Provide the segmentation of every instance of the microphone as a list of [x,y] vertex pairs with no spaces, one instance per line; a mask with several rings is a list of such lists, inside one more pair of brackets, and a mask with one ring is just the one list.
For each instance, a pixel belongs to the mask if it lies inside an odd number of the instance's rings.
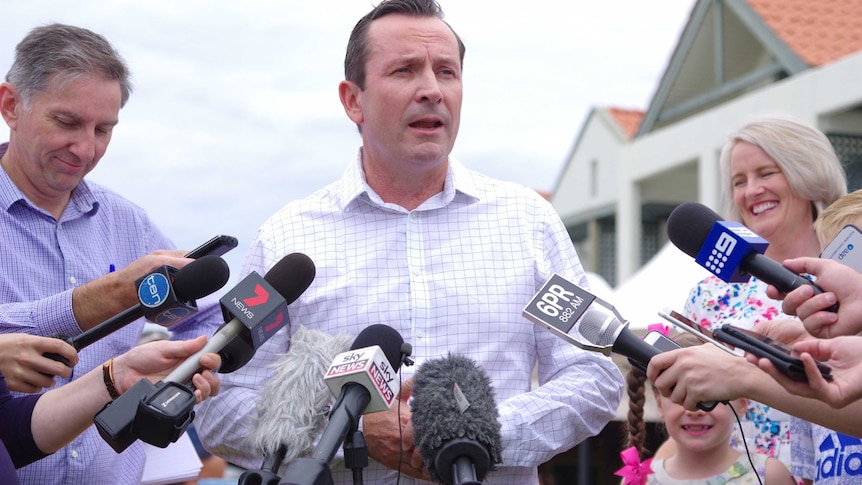
[[[617,311],[615,307],[555,273],[524,308],[523,315],[529,320],[549,330],[570,343],[584,350],[598,352],[608,356],[613,352],[624,356],[646,367],[652,357],[663,351],[644,341],[628,329],[629,323]],[[710,411],[716,406],[715,402],[697,403],[702,410]]]
[[[821,289],[810,280],[791,271],[763,254],[769,243],[739,222],[721,220],[720,216],[704,205],[694,202],[686,202],[676,207],[669,216],[667,223],[668,238],[682,251],[694,258],[696,262],[726,282],[746,282],[752,275],[773,286],[783,293],[788,293],[804,285],[812,286],[815,295],[822,293]],[[838,307],[836,302],[828,311],[837,311]]]
[[424,465],[433,479],[448,485],[478,485],[483,481],[488,472],[501,462],[502,439],[497,407],[489,377],[471,358],[451,354],[447,357],[431,360],[420,366],[414,377],[411,424],[414,430],[414,442],[424,460]]
[[[205,353],[219,353],[222,358],[230,363],[232,371],[247,363],[259,347],[288,323],[287,305],[294,302],[310,285],[315,275],[315,265],[309,257],[301,253],[293,253],[284,257],[271,268],[262,280],[256,272],[252,272],[233,289],[222,297],[220,302],[226,313],[233,317],[230,321],[221,326],[207,342],[204,347],[177,367],[166,377],[165,381],[183,382],[192,377],[199,369],[199,357]],[[232,340],[239,338],[244,342],[251,355],[246,352],[242,363],[238,365],[237,356],[223,352]]]
[[343,333],[333,336],[320,331],[301,326],[291,337],[289,350],[275,363],[273,373],[261,390],[252,430],[248,438],[250,445],[261,452],[265,457],[260,471],[247,471],[240,476],[239,484],[277,484],[279,478],[276,474],[281,464],[310,453],[315,439],[325,426],[333,396],[328,387],[319,377],[325,374],[334,358],[351,346],[351,336]]
[[[153,272],[138,279],[136,283],[140,303],[76,336],[70,337],[58,337],[70,344],[78,351],[141,318],[146,316],[149,320],[164,326],[175,324],[197,312],[196,299],[204,297],[222,288],[229,278],[230,271],[226,262],[218,256],[206,256],[191,262],[180,270],[164,265]],[[46,353],[45,356],[68,364],[67,359],[55,353]]]
[[324,380],[337,399],[323,433],[309,458],[297,458],[288,465],[281,483],[287,485],[309,485],[321,483],[332,483],[331,473],[328,466],[349,432],[357,429],[360,415],[389,408],[401,389],[398,374],[402,362],[410,352],[409,346],[394,328],[381,324],[375,324],[367,327],[359,334],[348,352],[337,355],[326,374]]
[[122,452],[138,438],[146,442],[163,448],[176,440],[193,420],[194,394],[185,384],[200,370],[199,359],[204,353],[219,352],[233,339],[242,334],[255,350],[288,322],[287,305],[299,297],[312,282],[315,271],[313,262],[305,254],[293,253],[282,258],[262,279],[256,272],[252,272],[220,300],[224,310],[234,318],[221,326],[200,350],[181,363],[163,380],[154,385],[146,379],[142,379],[113,403],[109,403],[96,416],[95,423],[103,439],[118,452]]
[[[580,324],[580,332],[584,338],[597,345],[610,345],[613,352],[624,356],[646,368],[652,357],[664,352],[644,341],[628,329],[628,322],[623,323],[612,313],[596,309],[591,309],[584,316]],[[697,408],[707,412],[712,411],[719,402],[713,401],[697,402]]]

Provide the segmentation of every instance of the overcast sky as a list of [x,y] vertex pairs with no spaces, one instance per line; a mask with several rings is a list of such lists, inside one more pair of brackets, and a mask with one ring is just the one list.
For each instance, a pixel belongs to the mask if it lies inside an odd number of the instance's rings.
[[[245,2],[209,0],[166,1],[90,0],[83,2],[30,0],[9,2],[3,6],[4,25],[0,32],[0,71],[5,74],[11,64],[16,43],[34,26],[57,21],[85,27],[105,35],[125,57],[132,71],[135,90],[123,111],[106,155],[89,177],[116,190],[143,207],[179,247],[189,249],[218,233],[239,237],[240,247],[226,256],[235,277],[246,249],[261,223],[281,206],[337,179],[354,155],[361,139],[338,101],[337,85],[343,78],[343,56],[349,33],[356,21],[376,3],[369,0],[250,0]],[[497,0],[440,0],[448,20],[466,44],[462,122],[453,154],[470,168],[543,191],[552,189],[589,110],[602,105],[645,110],[696,0],[547,0],[540,2]]]

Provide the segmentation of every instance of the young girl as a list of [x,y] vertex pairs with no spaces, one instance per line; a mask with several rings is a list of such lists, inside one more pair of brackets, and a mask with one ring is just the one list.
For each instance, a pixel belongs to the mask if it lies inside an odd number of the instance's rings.
[[[631,462],[616,474],[624,476],[623,485],[661,484],[688,485],[702,484],[707,485],[731,484],[738,485],[758,484],[773,485],[796,485],[786,466],[776,459],[760,454],[751,454],[751,463],[747,455],[729,446],[731,432],[738,426],[734,411],[740,415],[744,413],[747,403],[744,398],[730,402],[730,406],[719,404],[711,412],[687,410],[655,392],[658,410],[669,436],[675,440],[676,445],[672,455],[665,459],[657,459],[640,464],[639,460],[644,454],[644,444],[646,432],[643,416],[645,374],[633,367],[627,377],[630,406],[628,417],[629,438],[628,443],[631,447],[622,454],[637,454],[637,463]],[[673,339],[683,346],[701,344],[694,336],[683,334]]]

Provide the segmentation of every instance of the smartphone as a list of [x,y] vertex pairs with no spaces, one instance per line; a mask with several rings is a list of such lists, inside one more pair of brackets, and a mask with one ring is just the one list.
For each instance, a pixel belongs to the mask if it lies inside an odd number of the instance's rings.
[[862,231],[856,226],[852,224],[846,224],[839,232],[836,236],[822,251],[820,257],[822,258],[835,260],[851,267],[857,271],[862,272]]
[[[643,341],[649,344],[662,352],[674,350],[681,348],[680,345],[657,330],[651,330],[643,336]],[[630,364],[645,373],[647,370],[645,365],[630,358],[628,360]]]
[[[756,332],[729,325],[724,325],[713,331],[713,336],[718,340],[751,353],[759,357],[769,359],[777,369],[792,379],[802,382],[807,382],[804,366],[801,360],[794,356],[792,348],[783,343]],[[817,362],[817,366],[825,380],[832,381],[831,368],[822,362]]]
[[186,254],[185,257],[195,259],[209,255],[221,256],[238,246],[238,241],[236,237],[225,235],[218,235]]
[[742,356],[741,351],[737,352],[718,341],[714,337],[711,330],[693,321],[687,317],[675,311],[668,308],[664,308],[657,313],[678,328],[692,334],[705,343],[709,343],[731,354],[738,356]]

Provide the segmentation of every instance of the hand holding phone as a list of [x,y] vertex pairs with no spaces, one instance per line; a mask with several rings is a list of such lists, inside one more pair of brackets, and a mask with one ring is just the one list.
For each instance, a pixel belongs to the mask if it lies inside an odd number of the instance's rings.
[[[748,330],[726,324],[714,330],[713,335],[715,339],[746,351],[760,358],[767,358],[778,370],[792,379],[801,382],[807,382],[808,380],[802,361],[794,355],[792,348],[767,336]],[[831,368],[822,362],[816,362],[821,374],[826,381],[832,381]]]

